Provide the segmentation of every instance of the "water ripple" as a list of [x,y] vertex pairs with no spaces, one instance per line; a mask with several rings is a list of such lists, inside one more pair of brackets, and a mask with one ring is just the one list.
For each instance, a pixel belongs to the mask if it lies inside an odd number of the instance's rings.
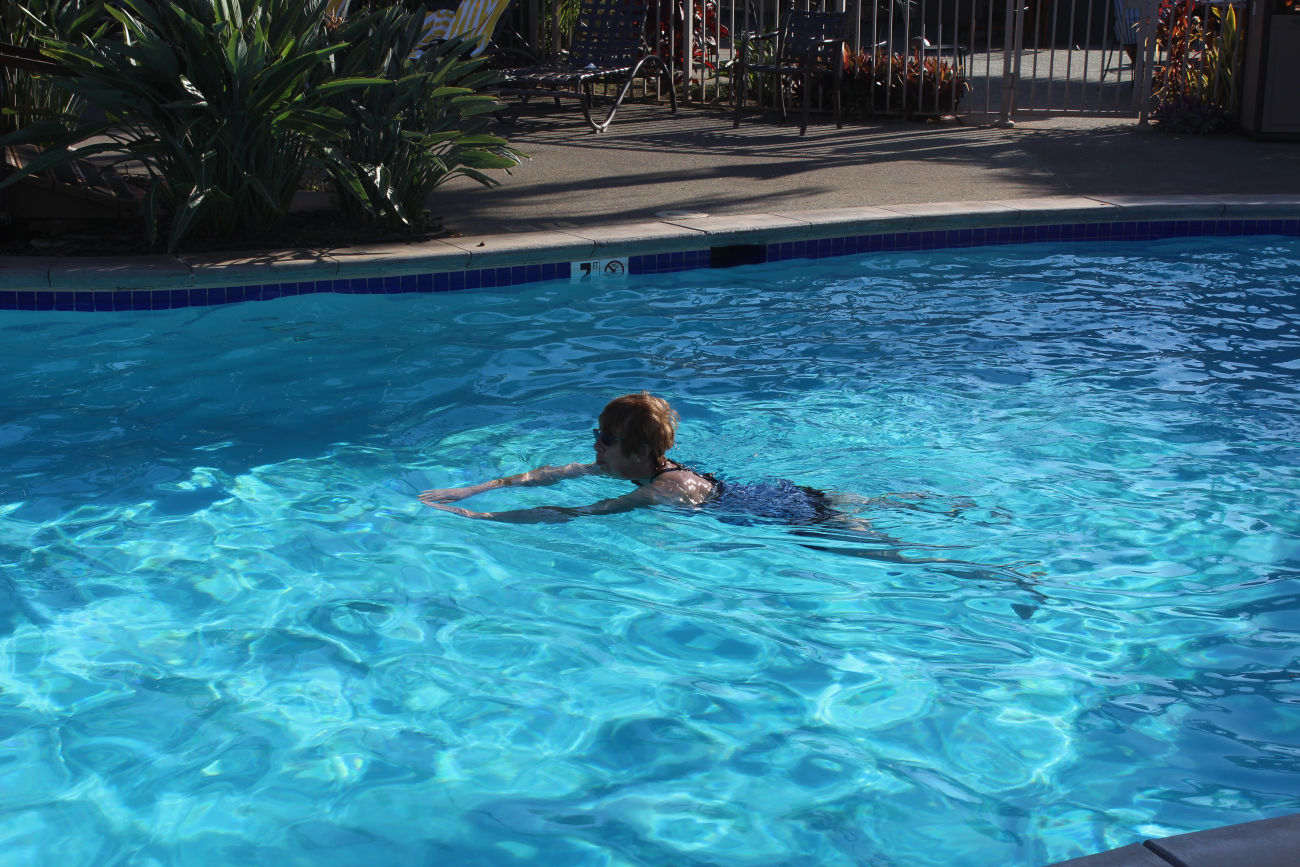
[[[1297,283],[1300,255],[1293,240],[1253,239],[1210,249],[1202,242],[900,254],[633,279],[619,285],[400,296],[320,296],[137,316],[0,316],[8,380],[0,446],[7,482],[0,512],[0,797],[9,850],[25,863],[234,863],[860,864],[1045,863],[1158,835],[1296,811],[1300,567]],[[611,394],[647,389],[668,393],[683,415],[676,454],[737,483],[784,478],[835,492],[846,515],[838,527],[724,521],[716,511],[659,509],[540,527],[478,523],[418,506],[414,493],[587,457],[594,417]],[[495,491],[474,501],[486,509],[595,501],[625,488],[594,477],[563,486]]]

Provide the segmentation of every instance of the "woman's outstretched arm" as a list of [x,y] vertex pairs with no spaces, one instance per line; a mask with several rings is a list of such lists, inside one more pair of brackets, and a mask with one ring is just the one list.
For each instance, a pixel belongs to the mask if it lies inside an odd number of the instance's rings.
[[521,474],[495,479],[475,485],[456,488],[434,489],[426,490],[419,495],[419,500],[426,505],[435,506],[459,501],[486,491],[503,487],[524,486],[540,486],[553,484],[559,481],[600,472],[600,468],[595,464],[572,463],[564,466],[544,466]]
[[496,512],[479,512],[441,503],[429,504],[436,508],[467,517],[509,523],[531,524],[536,523],[562,523],[577,517],[620,513],[646,506],[677,502],[651,487],[640,488],[618,497],[601,500],[585,506],[575,507],[547,506]]

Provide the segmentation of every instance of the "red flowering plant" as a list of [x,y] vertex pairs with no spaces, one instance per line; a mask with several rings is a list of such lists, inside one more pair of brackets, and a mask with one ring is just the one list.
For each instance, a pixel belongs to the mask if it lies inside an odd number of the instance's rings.
[[[648,35],[660,58],[675,69],[685,66],[686,22],[685,0],[658,0],[656,14],[651,17],[648,26],[653,32]],[[721,23],[716,0],[696,0],[693,6],[693,30],[692,63],[715,71],[719,55],[719,36],[729,36],[729,29]]]
[[954,112],[972,85],[959,66],[948,60],[932,56],[923,58],[919,49],[908,56],[883,50],[863,52],[856,55],[845,52],[846,89],[854,106],[867,115],[879,112],[900,113],[907,117],[919,115],[942,115]]

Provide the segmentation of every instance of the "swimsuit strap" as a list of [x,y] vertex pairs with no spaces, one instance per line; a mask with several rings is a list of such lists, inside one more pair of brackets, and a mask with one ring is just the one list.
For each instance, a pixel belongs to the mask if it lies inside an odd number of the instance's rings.
[[[722,482],[709,473],[701,472],[692,468],[665,459],[667,463],[672,465],[655,470],[649,481],[651,481],[663,474],[670,472],[690,472],[702,478],[714,486],[716,492],[721,490]],[[641,487],[644,483],[638,480],[634,480],[634,484]]]
[[651,478],[652,480],[665,473],[679,471],[694,472],[683,466],[674,462],[668,462],[674,464],[671,466],[666,466],[655,471]]

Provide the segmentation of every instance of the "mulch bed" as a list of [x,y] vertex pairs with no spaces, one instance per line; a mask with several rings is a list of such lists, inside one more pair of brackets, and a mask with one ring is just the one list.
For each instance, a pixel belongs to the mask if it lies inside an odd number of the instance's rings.
[[[0,255],[51,257],[153,255],[166,253],[165,242],[150,246],[139,223],[125,223],[113,220],[79,221],[43,221],[14,222],[0,230]],[[345,223],[336,211],[293,211],[275,231],[254,237],[233,239],[217,243],[185,242],[179,252],[224,252],[293,249],[324,250],[374,243],[417,242],[447,237],[449,233],[438,223],[419,233],[397,234],[385,230],[361,228]]]

